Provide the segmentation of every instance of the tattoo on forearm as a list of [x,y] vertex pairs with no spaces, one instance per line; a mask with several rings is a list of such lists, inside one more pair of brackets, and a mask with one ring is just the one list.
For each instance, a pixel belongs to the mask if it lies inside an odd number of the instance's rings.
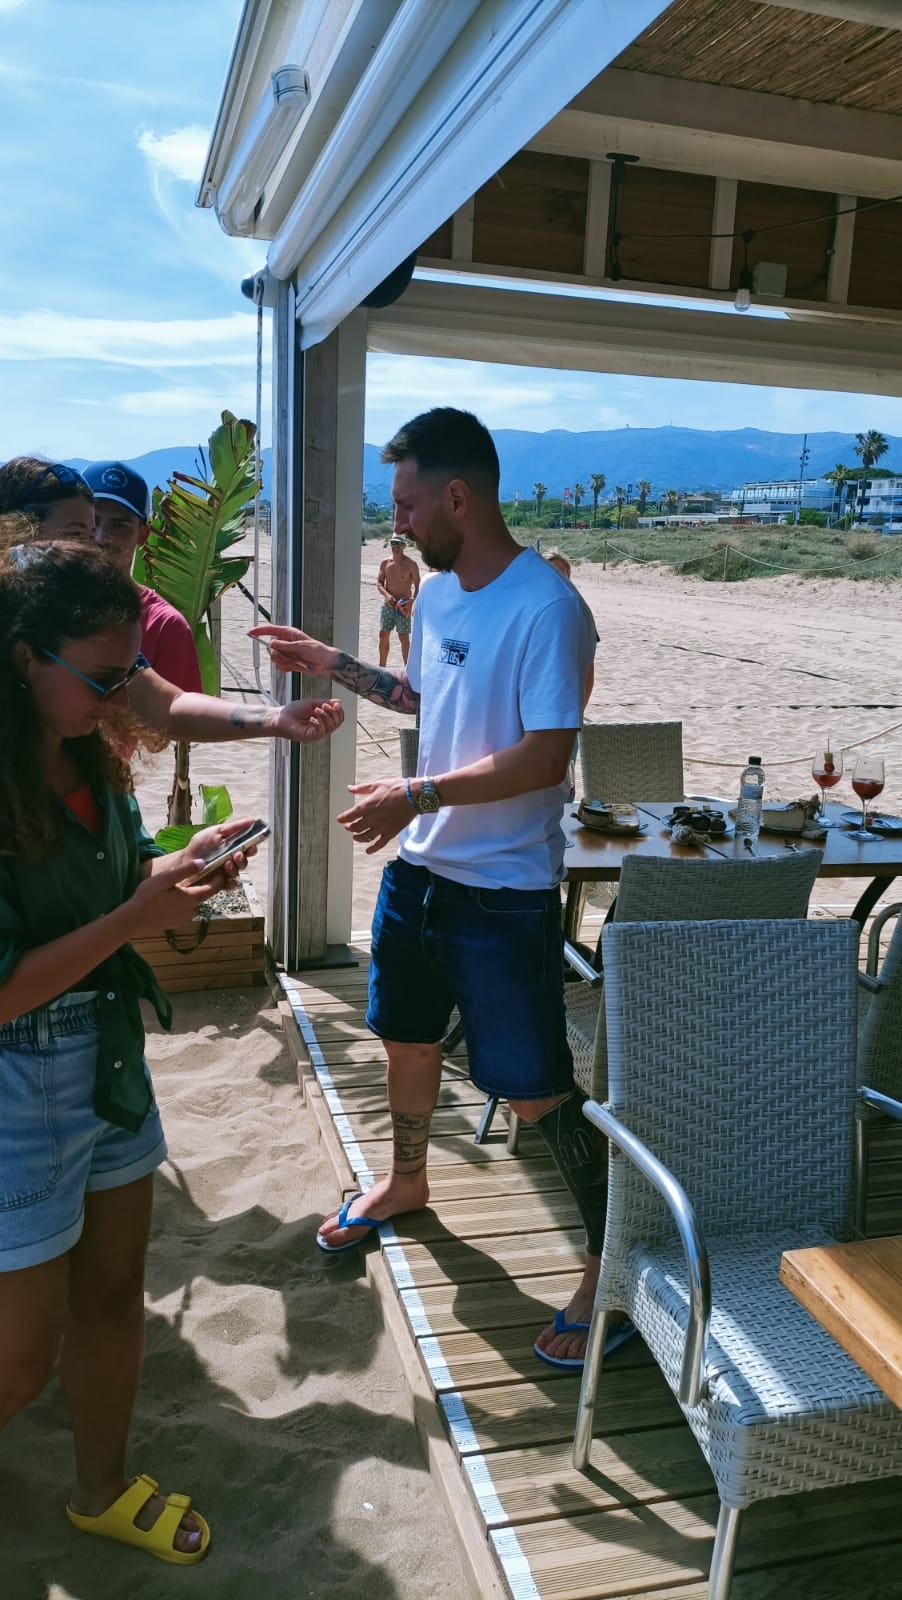
[[426,1166],[432,1112],[419,1115],[410,1115],[392,1111],[393,1141],[393,1164],[396,1169],[402,1168],[407,1173],[413,1173]]
[[411,687],[405,675],[388,669],[363,663],[344,652],[339,652],[337,664],[330,671],[331,679],[374,703],[402,713],[415,714],[419,708],[420,696]]
[[267,712],[257,709],[250,709],[242,705],[233,708],[229,719],[232,726],[245,731],[255,730],[262,727]]

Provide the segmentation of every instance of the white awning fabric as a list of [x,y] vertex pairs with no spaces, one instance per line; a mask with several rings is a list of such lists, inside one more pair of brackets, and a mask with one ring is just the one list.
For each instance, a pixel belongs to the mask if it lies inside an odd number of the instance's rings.
[[372,351],[446,357],[542,367],[892,395],[902,394],[902,318],[869,319],[830,312],[767,318],[648,304],[417,280],[393,306],[368,312],[368,346]]

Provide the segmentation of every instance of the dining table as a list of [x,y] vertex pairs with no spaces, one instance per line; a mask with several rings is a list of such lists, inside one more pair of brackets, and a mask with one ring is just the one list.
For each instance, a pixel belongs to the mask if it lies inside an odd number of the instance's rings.
[[898,1407],[902,1407],[902,1236],[891,1236],[830,1245],[814,1246],[783,1252],[779,1280]]
[[[599,832],[578,822],[574,804],[565,808],[563,826],[566,846],[564,860],[566,891],[564,915],[564,938],[575,945],[584,901],[584,886],[590,883],[617,883],[624,860],[631,856],[661,859],[745,859],[751,854],[766,858],[782,857],[791,849],[815,848],[823,852],[817,877],[867,880],[850,916],[862,927],[877,901],[896,877],[902,874],[902,830],[898,834],[880,833],[867,840],[856,840],[841,819],[850,809],[836,802],[826,807],[827,820],[835,824],[820,839],[762,831],[750,852],[742,839],[715,835],[701,844],[674,843],[667,822],[677,801],[635,802],[641,825],[641,833],[627,835]],[[732,830],[728,802],[712,802],[694,798],[693,803],[715,805],[723,811]]]

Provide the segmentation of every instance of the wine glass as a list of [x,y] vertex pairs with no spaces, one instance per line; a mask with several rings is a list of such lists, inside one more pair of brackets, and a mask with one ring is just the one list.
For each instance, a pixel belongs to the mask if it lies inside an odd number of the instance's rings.
[[875,756],[862,756],[857,760],[852,779],[852,788],[862,801],[862,826],[851,833],[849,837],[864,841],[873,841],[875,835],[867,826],[868,803],[883,791],[885,780],[884,758]]
[[841,779],[843,771],[842,749],[838,748],[834,749],[828,736],[826,743],[817,747],[812,764],[812,775],[821,790],[821,803],[817,820],[820,826],[828,829],[837,825],[826,817],[826,791],[833,788]]

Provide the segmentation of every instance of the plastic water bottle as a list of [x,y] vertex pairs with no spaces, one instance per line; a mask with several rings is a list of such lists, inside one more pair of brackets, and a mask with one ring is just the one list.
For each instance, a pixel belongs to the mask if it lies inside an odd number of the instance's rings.
[[748,764],[741,775],[739,795],[735,818],[735,838],[749,838],[753,844],[757,841],[761,825],[762,804],[765,776],[760,756],[750,756]]

